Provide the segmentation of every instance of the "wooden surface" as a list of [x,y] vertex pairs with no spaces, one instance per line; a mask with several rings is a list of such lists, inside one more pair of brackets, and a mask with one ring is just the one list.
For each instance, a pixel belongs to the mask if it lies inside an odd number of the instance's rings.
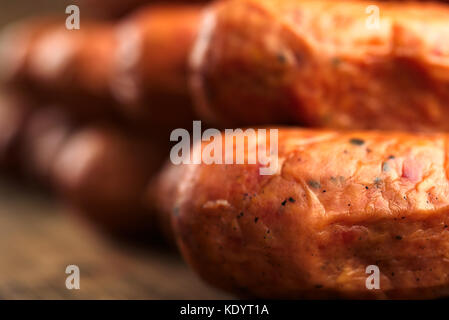
[[[188,268],[177,254],[161,245],[157,246],[147,245],[140,247],[112,240],[95,232],[75,219],[47,196],[12,185],[8,182],[0,181],[0,299],[222,299],[231,297],[202,283]],[[80,267],[80,290],[68,290],[65,285],[66,277],[65,268],[72,263]]]

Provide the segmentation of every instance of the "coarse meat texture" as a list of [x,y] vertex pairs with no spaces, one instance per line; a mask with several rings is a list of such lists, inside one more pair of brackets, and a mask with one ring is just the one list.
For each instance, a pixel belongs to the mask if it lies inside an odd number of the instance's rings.
[[[279,134],[279,167],[274,175],[260,176],[260,164],[210,164],[174,166],[165,170],[175,170],[175,174],[163,173],[178,188],[169,195],[173,204],[171,208],[172,222],[179,247],[189,264],[209,283],[246,297],[269,298],[377,298],[409,298],[416,299],[441,297],[449,295],[449,230],[448,136],[443,134],[412,134],[393,132],[343,132],[291,129],[280,129]],[[368,290],[366,286],[366,268],[371,265],[379,266],[380,273],[380,289]]]
[[201,31],[191,58],[193,72],[192,85],[200,113],[207,118],[226,125],[284,123],[294,123],[317,127],[353,129],[381,129],[422,131],[449,130],[449,122],[446,117],[449,92],[449,6],[437,3],[399,2],[260,0],[233,0],[219,2],[210,8],[204,16]]

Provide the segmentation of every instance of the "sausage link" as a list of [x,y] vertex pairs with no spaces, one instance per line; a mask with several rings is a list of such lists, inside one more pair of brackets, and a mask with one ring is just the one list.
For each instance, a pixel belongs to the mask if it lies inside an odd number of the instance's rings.
[[207,0],[172,0],[168,1],[164,0],[130,0],[126,1],[118,0],[80,0],[80,6],[81,10],[85,10],[92,15],[96,17],[111,18],[116,18],[121,17],[132,12],[138,8],[146,5],[153,4],[175,4],[196,3],[200,3],[207,2]]
[[116,64],[112,82],[113,91],[123,107],[125,114],[130,115],[134,122],[142,121],[151,122],[153,126],[175,128],[186,125],[191,126],[191,122],[194,116],[188,86],[188,57],[198,30],[201,12],[201,7],[192,5],[188,6],[166,6],[152,6],[142,9],[119,24],[116,31],[118,43]]
[[78,125],[77,121],[71,117],[59,107],[44,107],[32,111],[22,129],[22,139],[17,143],[20,150],[20,159],[18,162],[26,178],[31,181],[46,187],[52,187],[51,182],[52,166],[58,154],[70,136]]
[[[64,102],[64,106],[71,109],[71,113],[85,116],[89,118],[107,115],[115,114],[114,102],[109,87],[110,74],[113,67],[113,60],[116,44],[112,26],[108,24],[96,24],[85,22],[80,30],[67,30],[63,19],[44,19],[38,22],[25,22],[4,32],[0,55],[7,66],[3,74],[4,81],[12,87],[18,88],[23,92],[46,103],[43,104]],[[16,41],[8,40],[12,38]]]
[[[449,121],[445,120],[446,102],[449,98],[447,48],[449,8],[445,4],[390,2],[369,3],[379,8],[379,29],[366,13],[367,3],[362,1],[229,0],[212,4],[200,20],[201,8],[194,6],[150,6],[124,20],[114,31],[105,25],[98,26],[98,32],[90,31],[88,23],[78,33],[65,30],[40,32],[28,46],[30,53],[25,56],[34,61],[17,70],[34,69],[30,82],[37,87],[46,87],[48,95],[64,96],[76,101],[76,97],[107,97],[106,101],[119,100],[120,112],[137,122],[144,122],[146,127],[182,127],[194,117],[186,79],[189,75],[195,103],[202,119],[214,121],[221,126],[230,126],[275,123],[292,123],[315,127],[412,130],[416,131],[449,130]],[[64,53],[57,59],[45,54],[56,36],[57,52]],[[110,111],[112,103],[94,103]],[[14,61],[15,54],[9,54],[0,61]],[[187,72],[187,59],[190,51],[191,72]],[[40,54],[33,53],[32,48],[39,48]],[[64,59],[65,53],[73,59]],[[196,45],[191,49],[196,36]]]
[[379,9],[379,25],[375,24],[366,11],[368,3],[361,1],[232,0],[219,2],[209,9],[203,20],[201,31],[192,58],[192,85],[202,116],[227,126],[275,123],[294,123],[317,127],[365,129],[436,130],[449,130],[447,103],[449,96],[449,27],[449,6],[435,3],[369,2]]
[[155,217],[152,211],[144,206],[143,198],[148,182],[159,166],[164,153],[158,145],[122,132],[115,127],[108,125],[91,125],[75,132],[67,141],[61,149],[56,158],[52,167],[52,178],[57,192],[62,195],[65,200],[83,216],[105,231],[118,235],[133,235],[145,231],[154,230]]
[[165,6],[151,6],[147,9],[140,10],[116,26],[107,22],[99,23],[84,21],[80,30],[67,30],[63,19],[34,19],[9,28],[3,34],[0,49],[0,59],[6,67],[2,69],[2,76],[6,82],[24,92],[48,102],[56,102],[70,109],[71,114],[81,114],[98,118],[123,116],[135,123],[143,123],[142,127],[153,127],[157,129],[183,126],[191,121],[193,114],[187,82],[188,63],[187,58],[197,31],[201,9],[197,6],[169,5]]
[[[176,190],[164,196],[171,201],[168,211],[172,217],[172,222],[179,247],[188,263],[209,283],[240,295],[261,298],[433,298],[447,295],[449,288],[449,263],[446,257],[449,249],[449,174],[449,137],[444,134],[419,134],[350,131],[343,132],[291,129],[280,129],[278,143],[279,168],[274,175],[260,175],[261,164],[210,164],[171,166],[163,173],[165,185],[170,177],[172,186],[161,186],[167,190]],[[379,268],[380,290],[368,290],[366,286],[366,268],[372,264]],[[245,159],[250,157],[257,149],[245,150]]]
[[23,132],[29,120],[31,112],[31,108],[29,102],[12,93],[8,94],[2,91],[0,94],[0,168],[2,175],[12,173],[20,175],[21,171],[21,153],[20,148],[24,134]]

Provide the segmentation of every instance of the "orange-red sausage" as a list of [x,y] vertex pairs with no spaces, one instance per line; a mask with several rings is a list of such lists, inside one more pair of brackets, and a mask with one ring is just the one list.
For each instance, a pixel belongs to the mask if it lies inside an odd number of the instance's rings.
[[116,0],[111,0],[107,1],[103,0],[80,0],[80,7],[82,11],[86,10],[91,14],[95,16],[109,18],[119,17],[129,12],[138,7],[152,2],[152,0],[130,0],[126,1]]
[[146,187],[151,177],[159,167],[161,159],[165,155],[164,151],[155,144],[123,132],[114,127],[107,125],[91,125],[73,134],[65,143],[58,154],[52,167],[52,174],[53,182],[58,193],[84,216],[93,222],[101,229],[118,234],[132,234],[149,230],[154,230],[155,218],[151,210],[145,208],[143,198]]
[[135,121],[146,121],[157,127],[163,127],[176,128],[182,126],[191,126],[191,122],[194,116],[188,89],[188,57],[198,30],[201,11],[200,6],[169,6],[150,6],[137,12],[123,21],[117,28],[118,46],[115,73],[113,77],[113,91],[123,107],[126,114],[130,115]]
[[46,101],[54,102],[70,108],[71,114],[80,114],[88,118],[120,117],[130,119],[135,123],[141,123],[142,127],[167,130],[192,123],[193,113],[187,84],[188,62],[187,58],[196,35],[201,9],[197,6],[167,5],[169,6],[151,6],[147,9],[143,9],[116,25],[108,23],[95,23],[84,20],[80,30],[67,30],[63,19],[50,19],[34,20],[18,24],[4,32],[0,48],[0,61],[6,66],[0,70],[4,81],[14,87],[19,87],[21,91]]
[[19,23],[11,27],[4,32],[0,49],[2,62],[5,66],[2,70],[3,81],[9,85],[20,89],[24,93],[45,102],[43,104],[64,102],[64,106],[69,108],[73,114],[85,116],[89,118],[115,114],[114,102],[109,87],[110,73],[112,72],[114,55],[116,44],[112,26],[106,23],[100,24],[85,22],[80,30],[67,30],[63,19],[51,18]]
[[83,12],[87,11],[90,14],[96,17],[115,18],[120,17],[133,11],[140,7],[150,4],[165,4],[200,3],[207,2],[207,0],[172,0],[168,1],[160,0],[129,0],[125,1],[121,0],[80,0],[80,7]]
[[229,126],[241,124],[294,123],[317,127],[398,129],[407,130],[449,130],[447,102],[449,98],[449,26],[449,8],[446,4],[406,2],[369,2],[379,10],[379,30],[375,26],[373,11],[366,12],[368,2],[361,1],[232,0],[219,2],[210,8],[204,19],[192,61],[194,71],[193,84],[200,112],[206,117]]
[[[275,123],[292,123],[310,126],[341,128],[372,128],[428,131],[449,129],[445,116],[448,94],[447,48],[449,8],[446,4],[428,3],[381,2],[369,4],[379,9],[379,30],[375,24],[372,11],[366,13],[367,3],[360,1],[231,0],[218,2],[208,7],[200,25],[201,8],[193,6],[148,7],[124,20],[117,28],[111,41],[108,27],[99,27],[100,31],[91,33],[87,24],[80,33],[66,30],[57,47],[59,52],[70,52],[72,39],[83,38],[86,54],[82,60],[68,60],[67,66],[75,66],[80,61],[87,67],[75,68],[76,72],[64,72],[54,77],[40,75],[30,80],[32,84],[47,87],[50,95],[68,96],[62,88],[74,78],[76,82],[74,96],[102,96],[113,96],[120,101],[122,114],[149,127],[167,126],[172,128],[182,126],[194,117],[187,87],[187,58],[191,63],[191,83],[197,111],[203,120],[211,120],[221,126],[230,126]],[[30,48],[49,48],[42,42],[53,30],[41,33],[29,44]],[[14,61],[15,54],[7,54],[0,61]],[[192,42],[196,35],[197,42],[191,51]],[[28,54],[33,60],[37,59],[35,54]],[[111,84],[112,88],[106,89],[105,83]],[[99,104],[111,109],[111,104]],[[28,70],[26,62],[21,70]]]
[[[164,173],[166,184],[171,176],[172,187],[164,187],[174,193],[166,196],[172,199],[169,210],[180,249],[188,263],[209,283],[240,295],[261,298],[431,298],[447,296],[449,288],[449,263],[447,257],[449,242],[449,188],[448,171],[449,137],[445,134],[416,134],[354,131],[344,132],[289,129],[279,129],[279,166],[274,175],[260,175],[261,164],[211,164],[173,166]],[[366,268],[372,264],[379,268],[380,290],[367,290],[366,281],[372,272],[366,273]],[[245,151],[245,156],[250,156],[255,151]]]

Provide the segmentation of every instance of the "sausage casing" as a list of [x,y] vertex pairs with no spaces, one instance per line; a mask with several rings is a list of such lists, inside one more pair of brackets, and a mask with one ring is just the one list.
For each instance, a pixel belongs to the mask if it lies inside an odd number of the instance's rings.
[[71,135],[60,149],[52,167],[52,178],[57,192],[74,208],[102,229],[120,235],[130,235],[154,229],[154,215],[143,204],[143,196],[151,176],[159,167],[160,149],[150,142],[133,135],[124,133],[114,126],[102,124],[96,124],[81,129]]
[[219,2],[210,8],[204,18],[199,37],[191,59],[194,72],[192,83],[200,111],[204,117],[229,126],[254,124],[293,123],[317,127],[360,129],[437,130],[449,130],[447,104],[449,93],[449,7],[438,3],[370,2],[358,1],[233,0]]
[[[173,225],[180,249],[186,259],[203,278],[214,285],[242,295],[263,298],[429,298],[447,295],[449,290],[449,263],[447,257],[449,242],[449,223],[448,136],[441,134],[414,134],[382,132],[345,132],[281,129],[279,133],[279,166],[276,174],[262,176],[259,172],[260,164],[210,164],[174,166],[170,169],[178,172],[172,182],[177,185],[171,210]],[[380,271],[380,289],[368,290],[366,286],[366,267],[376,265]]]

